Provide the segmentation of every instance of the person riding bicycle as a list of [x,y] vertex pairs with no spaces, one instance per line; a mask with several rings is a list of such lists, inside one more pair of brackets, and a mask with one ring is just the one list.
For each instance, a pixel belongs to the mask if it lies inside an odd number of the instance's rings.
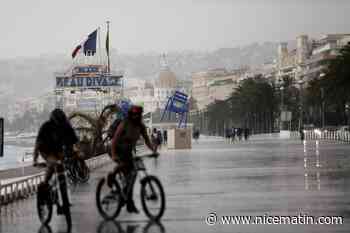
[[[116,161],[119,164],[113,172],[109,174],[108,179],[110,185],[111,181],[114,177],[119,168],[122,168],[125,175],[127,177],[133,169],[133,152],[140,137],[141,134],[144,139],[146,146],[156,154],[157,146],[151,143],[150,139],[147,133],[146,127],[142,121],[142,117],[143,109],[141,106],[132,105],[128,111],[128,114],[125,120],[124,120],[119,124],[115,133],[112,140],[112,152],[111,154],[112,160]],[[137,213],[139,212],[134,203],[133,198],[133,189],[129,193],[127,207],[127,211],[131,213]],[[132,187],[133,187],[134,181],[127,181],[132,183]]]
[[78,138],[75,132],[65,114],[62,110],[57,108],[52,111],[50,115],[50,119],[42,124],[40,128],[37,136],[34,150],[33,155],[33,166],[38,165],[38,161],[39,153],[46,162],[47,168],[44,181],[41,187],[46,188],[48,187],[48,183],[52,176],[55,170],[55,165],[60,161],[64,160],[64,154],[69,154],[78,153],[78,148],[74,145],[78,142]]

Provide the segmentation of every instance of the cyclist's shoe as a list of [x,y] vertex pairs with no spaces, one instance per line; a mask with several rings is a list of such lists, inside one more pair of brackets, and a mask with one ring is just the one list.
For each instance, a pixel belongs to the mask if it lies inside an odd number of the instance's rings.
[[129,201],[127,204],[127,210],[129,213],[133,213],[138,214],[139,212],[139,211],[136,207],[134,201],[132,200],[133,201]]
[[107,176],[107,184],[109,188],[112,188],[113,184],[114,177],[113,173],[109,173]]
[[64,214],[64,208],[63,207],[58,205],[57,208],[57,215],[61,215]]

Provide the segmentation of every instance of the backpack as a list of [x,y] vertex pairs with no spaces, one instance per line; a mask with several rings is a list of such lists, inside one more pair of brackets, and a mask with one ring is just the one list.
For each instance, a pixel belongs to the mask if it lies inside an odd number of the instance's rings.
[[109,138],[113,138],[114,134],[117,129],[119,125],[122,121],[122,119],[118,119],[120,118],[116,119],[115,119],[113,123],[110,126],[107,131],[107,135]]

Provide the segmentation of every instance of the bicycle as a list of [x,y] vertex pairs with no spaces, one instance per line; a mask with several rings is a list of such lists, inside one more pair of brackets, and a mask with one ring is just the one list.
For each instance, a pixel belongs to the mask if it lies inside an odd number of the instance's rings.
[[[159,232],[160,233],[164,233],[166,232],[165,228],[160,222],[150,221],[145,225],[141,228],[140,223],[124,223],[113,220],[104,220],[99,224],[98,228],[97,233],[105,233],[109,232],[118,233],[139,232],[148,233],[155,233]],[[122,225],[127,225],[123,227]],[[140,231],[137,230],[140,229]]]
[[[55,171],[52,178],[50,179],[48,187],[40,186],[37,193],[37,209],[40,222],[44,225],[47,225],[51,221],[53,212],[53,206],[56,205],[57,209],[57,215],[65,215],[67,224],[69,231],[70,231],[72,224],[70,205],[67,187],[66,177],[65,173],[64,166],[61,162],[57,162],[54,167]],[[35,166],[40,167],[45,167],[48,166],[44,163],[40,163]]]
[[89,179],[90,175],[90,173],[89,169],[84,160],[79,157],[79,153],[68,149],[66,148],[62,151],[64,151],[64,156],[63,163],[67,173],[68,180],[70,184],[77,184],[78,182],[82,183],[86,183]]
[[75,184],[79,182],[81,183],[85,183],[89,180],[90,176],[90,172],[89,169],[84,160],[80,159],[70,156],[71,157],[65,156],[63,161],[66,169],[67,171],[67,176],[71,184]]
[[[135,183],[130,181],[136,181],[139,172],[143,172],[143,176],[140,180],[141,188],[140,193],[142,208],[150,220],[157,221],[161,218],[164,213],[165,207],[165,194],[161,183],[157,177],[152,175],[148,175],[146,168],[143,161],[144,158],[157,158],[159,154],[152,153],[141,156],[135,156],[133,159],[133,169],[126,178],[121,168],[117,170],[116,175],[109,185],[108,178],[102,178],[98,183],[96,191],[96,202],[98,210],[102,217],[108,220],[116,218],[119,214],[123,205],[125,205],[128,201],[129,194],[134,184]],[[156,204],[159,204],[158,208],[156,210]]]

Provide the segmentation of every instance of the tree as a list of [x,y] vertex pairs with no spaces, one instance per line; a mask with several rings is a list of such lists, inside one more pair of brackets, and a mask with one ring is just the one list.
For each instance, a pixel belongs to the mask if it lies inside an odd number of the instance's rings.
[[[349,93],[350,85],[350,46],[349,44],[340,49],[335,58],[330,58],[324,61],[325,69],[323,70],[324,76],[318,79],[312,80],[309,83],[307,90],[307,104],[309,108],[314,109],[313,119],[320,123],[320,117],[315,116],[325,110],[326,114],[327,124],[345,124],[347,120],[345,106],[350,100],[350,91]],[[321,107],[323,103],[324,108]]]
[[256,133],[272,132],[274,129],[274,121],[276,114],[278,110],[278,102],[274,87],[271,83],[261,75],[257,75],[257,76],[243,80],[238,87],[232,94],[229,100],[231,108],[231,116],[233,121],[235,125],[242,127],[249,127]]

